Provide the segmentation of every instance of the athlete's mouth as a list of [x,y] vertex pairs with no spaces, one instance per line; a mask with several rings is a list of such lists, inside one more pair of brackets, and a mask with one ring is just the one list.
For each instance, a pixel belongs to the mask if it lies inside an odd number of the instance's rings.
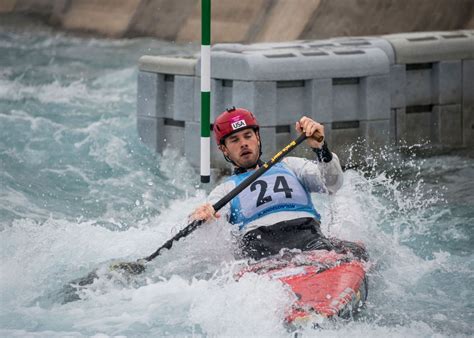
[[242,157],[249,155],[253,154],[252,153],[252,152],[248,150],[245,150],[241,152],[240,155]]

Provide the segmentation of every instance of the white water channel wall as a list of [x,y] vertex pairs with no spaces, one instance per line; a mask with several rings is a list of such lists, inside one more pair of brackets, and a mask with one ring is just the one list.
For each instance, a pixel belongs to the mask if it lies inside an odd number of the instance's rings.
[[[295,137],[294,122],[304,114],[324,124],[330,148],[346,162],[350,155],[349,146],[357,141],[363,141],[364,146],[358,148],[358,156],[363,158],[368,148],[389,145],[408,145],[425,142],[452,148],[474,146],[474,31],[451,31],[399,34],[375,37],[340,38],[245,45],[239,44],[216,44],[211,49],[211,123],[219,113],[232,106],[243,107],[254,112],[261,125],[264,155],[270,156]],[[199,167],[200,105],[200,56],[194,58],[143,56],[139,62],[137,114],[138,131],[142,141],[160,153],[167,145],[179,149],[195,167]],[[211,164],[214,168],[228,166],[214,144],[211,153]]]

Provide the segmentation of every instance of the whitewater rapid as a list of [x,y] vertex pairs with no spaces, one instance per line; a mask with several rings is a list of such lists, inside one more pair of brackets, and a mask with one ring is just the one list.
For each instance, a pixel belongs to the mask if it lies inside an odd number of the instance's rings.
[[[137,58],[144,54],[193,54],[199,47],[146,39],[112,40],[70,36],[44,28],[24,28],[13,25],[0,25],[0,273],[0,335],[4,337],[163,336],[261,336],[284,337],[290,335],[282,325],[286,308],[294,298],[280,282],[250,274],[236,282],[232,275],[241,263],[233,257],[235,242],[230,225],[223,221],[207,224],[154,260],[145,274],[130,280],[121,277],[101,278],[80,292],[81,300],[63,304],[61,290],[65,284],[115,260],[134,260],[149,255],[187,223],[187,215],[205,199],[208,187],[199,186],[199,176],[175,150],[169,149],[161,156],[144,147],[137,135],[135,120]],[[463,152],[426,157],[414,153],[399,155],[388,149],[374,155],[374,166],[345,170],[343,188],[334,196],[312,194],[316,205],[322,216],[322,230],[328,235],[365,243],[375,265],[369,274],[369,294],[366,309],[355,320],[328,322],[323,332],[305,328],[305,334],[312,336],[346,337],[469,336],[473,335],[474,307],[473,285],[474,163],[472,156]]]

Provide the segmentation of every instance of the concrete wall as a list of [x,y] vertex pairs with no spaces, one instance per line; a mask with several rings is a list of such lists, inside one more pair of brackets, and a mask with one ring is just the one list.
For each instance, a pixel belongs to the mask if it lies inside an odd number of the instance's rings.
[[111,36],[122,36],[127,33],[132,19],[142,0],[129,0],[125,1],[109,0],[81,0],[79,1],[72,1],[59,19],[62,26],[67,29],[78,30],[95,31]]
[[[211,121],[227,107],[235,106],[247,108],[255,113],[260,123],[264,155],[273,154],[296,136],[293,125],[304,113],[325,125],[326,139],[345,165],[354,165],[374,155],[374,149],[396,146],[402,148],[416,144],[425,145],[425,149],[444,149],[473,148],[474,141],[474,30],[401,33],[373,37],[354,37],[251,44],[215,44],[211,50]],[[198,57],[179,58],[156,56],[143,56],[139,62],[137,109],[137,131],[144,143],[159,152],[170,146],[182,152],[193,166],[199,167],[200,101],[200,61]],[[228,165],[216,147],[211,146],[211,164],[213,168],[224,168]]]
[[382,0],[378,1],[370,0],[323,0],[308,22],[306,29],[301,33],[301,38],[312,38],[331,37],[336,30],[339,36],[379,35],[400,32],[451,30],[462,29],[466,27],[474,15],[474,1],[470,0]]
[[[474,29],[474,1],[470,0],[238,0],[214,0],[212,4],[212,42],[255,42],[323,38],[340,36],[377,35],[400,32],[467,29]],[[0,0],[0,13],[24,13],[41,15],[49,22],[66,29],[86,31],[112,37],[152,36],[168,40],[200,42],[200,0]]]

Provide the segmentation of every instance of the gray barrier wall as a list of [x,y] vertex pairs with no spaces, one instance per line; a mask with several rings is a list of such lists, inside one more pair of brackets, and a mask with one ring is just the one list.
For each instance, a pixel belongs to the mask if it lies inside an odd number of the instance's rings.
[[212,112],[218,113],[232,105],[245,107],[255,112],[262,126],[262,134],[264,141],[264,154],[272,154],[292,137],[295,122],[303,115],[310,116],[326,125],[327,140],[331,143],[333,151],[341,153],[358,137],[379,145],[389,139],[388,131],[390,127],[389,90],[389,62],[385,54],[379,49],[354,49],[295,48],[291,49],[256,50],[237,52],[219,51],[213,52],[211,76],[214,80],[216,92]]
[[[405,106],[399,107],[395,110],[396,128],[397,139],[402,139],[410,144],[427,140],[443,146],[459,146],[472,144],[473,133],[472,110],[468,102],[463,108],[463,101],[469,102],[474,96],[474,89],[472,71],[472,62],[474,58],[474,36],[472,31],[456,31],[454,32],[432,32],[390,35],[384,36],[394,47],[397,63],[405,67]],[[412,132],[415,125],[417,132]]]
[[[159,152],[169,145],[184,153],[185,147],[185,121],[193,121],[195,87],[198,86],[195,71],[197,58],[162,57],[158,56],[142,56],[139,61],[138,85],[137,92],[137,127],[139,135],[144,143]],[[197,138],[194,142],[200,143]]]
[[[401,34],[373,37],[341,38],[246,45],[236,44],[218,44],[213,46],[211,56],[211,121],[227,107],[235,105],[253,110],[261,124],[264,154],[270,155],[283,146],[294,136],[294,123],[301,115],[308,115],[325,124],[327,139],[333,149],[345,163],[350,155],[349,146],[359,140],[364,146],[356,153],[363,159],[367,148],[392,144],[411,144],[423,142],[450,147],[472,146],[474,129],[474,30]],[[199,167],[200,101],[200,58],[179,58],[143,56],[139,63],[137,118],[139,134],[145,143],[160,152],[168,145],[178,148],[195,167]],[[213,144],[211,154],[211,166],[222,167],[228,165]]]

